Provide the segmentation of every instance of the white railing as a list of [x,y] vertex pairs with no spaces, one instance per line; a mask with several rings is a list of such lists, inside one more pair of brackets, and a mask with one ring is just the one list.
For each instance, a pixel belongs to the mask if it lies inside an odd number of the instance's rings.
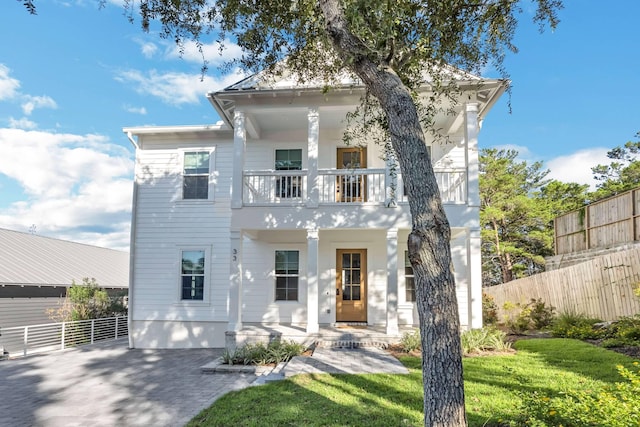
[[[402,176],[399,173],[396,179],[385,169],[318,169],[316,182],[317,192],[311,186],[307,170],[278,171],[268,170],[244,171],[243,206],[295,205],[305,205],[309,200],[309,196],[318,197],[314,204],[338,204],[347,203],[388,204],[392,198],[399,203],[406,203],[408,200],[405,194]],[[467,174],[465,169],[436,169],[435,173],[443,204],[465,204],[467,197]]]
[[102,341],[115,339],[128,336],[128,321],[126,316],[113,317],[79,321],[75,321],[4,328],[0,329],[0,351],[3,347],[10,357],[63,349]]
[[244,180],[243,203],[253,205],[292,204],[299,204],[306,200],[307,195],[306,190],[307,170],[298,170],[282,171],[264,170],[262,171],[244,171]]
[[[467,174],[465,169],[436,169],[435,174],[442,201],[447,204],[462,204],[466,203],[467,197]],[[408,202],[404,189],[404,182],[402,176],[398,174],[396,194],[396,200],[401,203]]]
[[319,203],[323,204],[342,203],[367,203],[380,204],[384,202],[386,197],[385,190],[385,169],[319,169],[318,174]]

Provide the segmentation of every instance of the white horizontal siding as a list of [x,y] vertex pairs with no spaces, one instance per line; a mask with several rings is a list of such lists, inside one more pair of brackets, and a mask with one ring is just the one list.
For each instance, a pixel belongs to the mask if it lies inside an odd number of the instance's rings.
[[466,149],[463,141],[460,141],[454,138],[452,143],[442,144],[434,144],[432,147],[432,163],[435,168],[443,168],[447,169],[454,168],[466,168]]
[[271,170],[275,168],[275,149],[302,149],[302,168],[305,169],[308,167],[307,162],[307,143],[305,138],[301,140],[285,141],[271,140],[249,141],[246,147],[244,170]]
[[[139,150],[137,154],[137,171],[136,178],[138,185],[136,212],[134,271],[133,319],[139,321],[168,321],[173,320],[203,322],[226,322],[229,280],[230,218],[230,183],[233,161],[233,147],[231,141],[213,143],[205,141],[191,141],[189,146],[200,148],[213,148],[212,173],[214,177],[212,200],[200,201],[182,201],[182,179],[180,170],[182,151],[165,149]],[[180,250],[201,248],[208,251],[205,297],[204,301],[193,302],[180,300]],[[147,141],[144,145],[151,146],[151,142]]]
[[[243,244],[242,262],[244,275],[243,284],[243,322],[254,323],[272,323],[276,322],[291,323],[306,323],[306,303],[307,299],[306,284],[306,245],[287,243],[269,243],[244,239]],[[275,301],[275,278],[274,274],[276,250],[298,250],[300,258],[300,272],[298,301]]]

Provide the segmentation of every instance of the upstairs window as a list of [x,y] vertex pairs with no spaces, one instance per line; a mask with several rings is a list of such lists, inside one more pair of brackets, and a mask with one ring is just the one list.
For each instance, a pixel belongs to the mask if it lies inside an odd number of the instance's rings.
[[293,250],[279,250],[275,252],[275,301],[298,301],[299,266],[299,251]]
[[408,255],[408,251],[404,251],[404,266],[405,288],[405,297],[407,302],[416,302],[416,291],[414,278],[414,274]]
[[[275,151],[275,170],[279,171],[302,170],[302,149],[279,149]],[[276,185],[276,197],[281,198],[301,198],[301,176],[282,176],[277,178]]]
[[210,153],[207,151],[184,152],[183,181],[183,199],[187,200],[194,199],[208,199],[209,185],[209,175]]
[[203,301],[204,297],[205,261],[205,251],[194,250],[182,251],[181,268],[181,300],[187,300]]

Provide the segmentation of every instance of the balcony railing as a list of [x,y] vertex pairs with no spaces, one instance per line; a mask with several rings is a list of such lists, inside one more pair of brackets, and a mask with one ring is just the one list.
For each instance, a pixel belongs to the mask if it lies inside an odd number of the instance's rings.
[[[405,194],[402,176],[398,175],[395,180],[386,169],[319,169],[317,175],[317,193],[309,185],[309,174],[307,170],[296,170],[282,171],[266,170],[244,171],[243,206],[302,205],[309,203],[324,205],[350,203],[389,205],[394,201],[405,204],[408,200]],[[465,204],[467,196],[467,175],[465,169],[439,169],[435,172],[443,203],[452,204]]]

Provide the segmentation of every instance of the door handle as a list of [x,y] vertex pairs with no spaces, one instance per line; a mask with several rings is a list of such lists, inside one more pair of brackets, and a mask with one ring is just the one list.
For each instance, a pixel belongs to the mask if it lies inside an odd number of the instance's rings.
[[336,288],[336,295],[339,296],[340,294],[340,289],[338,288]]

